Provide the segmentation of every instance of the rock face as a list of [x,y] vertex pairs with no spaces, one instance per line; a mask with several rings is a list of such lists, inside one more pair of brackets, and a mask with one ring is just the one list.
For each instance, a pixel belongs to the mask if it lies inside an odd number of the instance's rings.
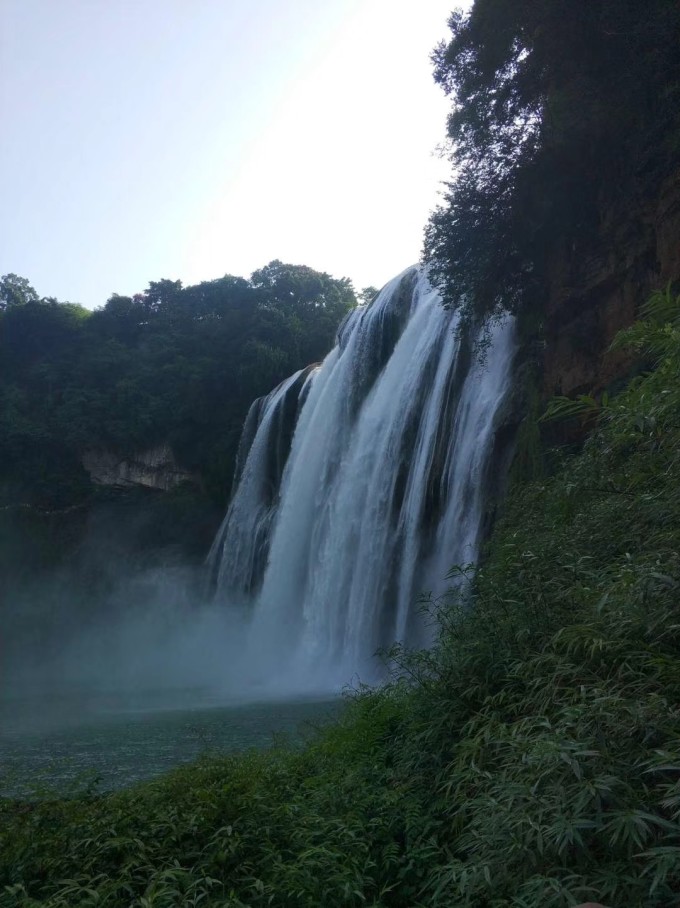
[[545,346],[543,395],[547,398],[557,394],[572,395],[605,388],[624,374],[629,364],[625,354],[607,354],[607,350],[617,332],[632,323],[639,307],[653,291],[664,288],[668,282],[680,279],[680,169],[676,171],[651,193],[648,186],[639,198],[627,198],[625,205],[603,211],[595,243],[591,239],[580,249],[563,250],[555,256],[552,266],[544,329]]
[[94,484],[126,488],[139,486],[168,491],[185,482],[196,483],[197,477],[180,466],[168,444],[162,444],[125,458],[113,452],[105,450],[92,450],[85,452],[82,458],[83,466]]

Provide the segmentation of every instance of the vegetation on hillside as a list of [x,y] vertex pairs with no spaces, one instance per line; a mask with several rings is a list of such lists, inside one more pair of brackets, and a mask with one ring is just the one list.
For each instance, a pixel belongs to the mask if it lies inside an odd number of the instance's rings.
[[450,19],[452,38],[434,51],[435,77],[455,103],[448,124],[454,170],[444,202],[432,216],[426,234],[425,252],[450,302],[464,305],[473,317],[508,308],[518,311],[541,304],[546,278],[556,255],[569,248],[576,260],[592,248],[604,211],[614,200],[633,206],[657,190],[660,181],[677,163],[680,146],[680,6],[671,0],[476,0],[469,13],[455,12]]
[[213,757],[154,782],[118,794],[32,804],[5,803],[0,809],[0,896],[1,906],[232,906],[390,906],[394,908],[513,906],[543,908],[596,900],[615,906],[667,907],[680,904],[680,320],[680,301],[667,294],[645,310],[646,320],[621,339],[644,351],[656,365],[603,408],[598,426],[580,454],[566,457],[550,478],[521,483],[512,491],[484,562],[463,599],[448,601],[438,613],[443,635],[431,653],[391,653],[396,679],[379,691],[361,691],[353,697],[341,722],[299,750],[279,749],[246,757]]
[[198,473],[212,497],[221,502],[228,496],[238,439],[249,405],[292,372],[322,358],[332,346],[339,322],[357,302],[351,283],[305,267],[273,262],[246,279],[229,276],[183,288],[181,281],[153,281],[145,292],[131,297],[113,295],[104,307],[91,312],[81,306],[38,297],[26,280],[7,274],[0,282],[0,503],[19,501],[48,508],[72,506],[88,494],[89,482],[80,462],[84,450],[101,447],[126,456],[161,442],[169,442],[183,466]]

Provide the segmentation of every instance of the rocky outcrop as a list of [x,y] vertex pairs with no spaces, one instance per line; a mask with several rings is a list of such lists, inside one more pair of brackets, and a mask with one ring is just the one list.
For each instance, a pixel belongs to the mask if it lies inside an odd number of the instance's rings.
[[168,491],[185,482],[197,483],[197,477],[180,466],[168,444],[162,444],[128,457],[123,457],[111,451],[91,449],[82,456],[83,467],[88,472],[93,483],[121,488],[142,487]]
[[639,198],[627,198],[624,204],[604,210],[595,243],[590,238],[583,248],[562,249],[555,257],[551,269],[544,327],[543,396],[547,398],[557,394],[570,396],[606,387],[626,373],[629,363],[624,353],[608,354],[607,350],[616,333],[634,320],[639,307],[653,291],[680,279],[680,170],[676,170],[655,192],[641,190]]

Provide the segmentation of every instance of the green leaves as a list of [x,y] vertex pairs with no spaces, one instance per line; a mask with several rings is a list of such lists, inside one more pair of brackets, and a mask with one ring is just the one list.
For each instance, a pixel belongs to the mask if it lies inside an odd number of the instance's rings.
[[[647,197],[655,198],[664,179],[672,175],[677,157],[678,111],[678,44],[680,12],[669,0],[651,0],[643,5],[632,0],[477,0],[468,11],[450,15],[451,37],[433,51],[434,76],[453,101],[448,121],[449,155],[453,169],[443,202],[431,216],[425,235],[425,254],[451,305],[459,307],[473,322],[502,308],[543,315],[546,286],[552,283],[557,259],[570,271],[595,243],[615,254],[622,235],[602,228],[603,216],[619,210],[625,218],[641,188]],[[636,221],[627,222],[634,226],[643,213],[634,208]]]
[[[295,371],[323,357],[333,345],[338,324],[357,301],[350,282],[309,268],[274,262],[254,274],[250,281],[230,276],[184,288],[180,281],[152,281],[145,293],[129,297],[113,294],[104,307],[91,313],[76,305],[39,299],[26,280],[7,274],[0,283],[0,398],[11,399],[12,407],[0,412],[0,448],[4,477],[20,487],[22,500],[46,505],[44,487],[71,484],[84,478],[79,463],[83,451],[97,447],[126,457],[162,443],[169,443],[182,464],[202,477],[214,499],[223,502],[229,494],[238,438],[250,404]],[[50,483],[36,484],[35,457],[49,460]],[[40,449],[32,441],[40,435]]]
[[664,290],[655,292],[641,308],[640,317],[629,329],[619,332],[611,346],[611,350],[627,349],[652,357],[652,361],[655,366],[663,365],[666,359],[676,353],[680,345],[680,295],[673,294],[670,282]]
[[605,394],[599,402],[590,395],[580,395],[575,398],[570,398],[562,396],[558,396],[551,399],[545,412],[541,417],[539,421],[563,420],[577,418],[584,422],[600,416],[607,411],[609,397]]

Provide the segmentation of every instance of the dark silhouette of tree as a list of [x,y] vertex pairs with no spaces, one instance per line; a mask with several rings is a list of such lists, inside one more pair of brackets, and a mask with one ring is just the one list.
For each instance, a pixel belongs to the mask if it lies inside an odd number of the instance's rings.
[[640,180],[649,185],[676,160],[680,121],[680,5],[671,0],[478,0],[467,14],[456,12],[450,17],[451,39],[434,50],[435,79],[455,101],[448,125],[454,171],[443,204],[433,213],[426,232],[425,251],[437,279],[444,285],[449,302],[463,305],[472,316],[504,308],[516,309],[540,295],[550,254],[562,243],[588,242],[606,201],[637,191]]

